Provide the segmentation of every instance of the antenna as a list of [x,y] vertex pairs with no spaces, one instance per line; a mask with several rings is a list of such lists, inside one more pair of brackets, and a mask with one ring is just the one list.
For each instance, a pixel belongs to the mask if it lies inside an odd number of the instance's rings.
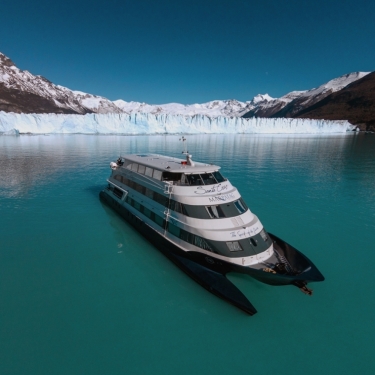
[[186,155],[186,162],[182,162],[190,166],[194,166],[195,165],[191,158],[192,158],[192,155],[190,155],[187,149],[187,140],[183,135],[179,140],[183,142],[184,148],[184,152],[183,150],[182,154]]
[[188,154],[187,147],[187,142],[186,142],[187,140],[183,135],[179,140],[183,142],[184,148],[184,152],[183,150],[182,154],[186,155]]

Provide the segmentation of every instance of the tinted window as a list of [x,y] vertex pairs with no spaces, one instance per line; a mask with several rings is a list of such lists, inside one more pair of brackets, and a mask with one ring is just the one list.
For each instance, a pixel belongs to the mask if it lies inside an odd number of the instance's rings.
[[221,218],[225,217],[225,216],[220,206],[206,206],[206,209],[209,214],[210,218]]
[[186,175],[187,180],[189,184],[190,185],[192,186],[203,185],[203,182],[199,174],[194,175],[192,174],[190,175]]
[[210,185],[215,184],[217,183],[215,178],[214,177],[212,173],[205,173],[200,175],[205,185]]
[[141,185],[137,184],[136,183],[134,189],[138,192],[142,194],[144,194],[145,190],[145,187]]
[[207,250],[212,251],[212,250],[208,244],[202,237],[195,235],[194,238],[194,245],[203,249]]
[[150,198],[153,199],[154,193],[151,189],[146,188],[145,191],[145,195]]
[[245,208],[242,202],[242,200],[237,200],[239,201],[235,201],[234,204],[237,209],[239,212],[241,214],[245,212],[246,212],[247,208]]
[[140,203],[136,201],[133,202],[133,207],[139,211],[140,209]]
[[164,227],[164,219],[161,217],[157,215],[155,215],[155,223],[162,227]]
[[194,235],[191,233],[187,231],[183,230],[181,230],[180,233],[180,238],[184,241],[189,243],[193,243],[194,239]]
[[248,210],[248,207],[242,198],[240,198],[240,201],[243,207],[247,210]]
[[163,172],[163,180],[166,181],[179,181],[181,178],[181,173],[175,173],[167,172]]
[[156,202],[164,206],[166,206],[168,202],[168,199],[164,196],[158,193],[154,192],[154,198],[155,202]]
[[225,181],[224,177],[223,177],[219,171],[215,171],[217,172],[213,172],[213,175],[218,183]]
[[180,236],[180,228],[169,222],[168,225],[168,231],[175,236],[178,237]]
[[144,207],[143,210],[144,215],[148,217],[149,219],[151,216],[151,212],[148,208]]
[[115,195],[119,198],[121,199],[123,195],[123,193],[120,189],[116,188],[115,187],[113,191],[114,195]]

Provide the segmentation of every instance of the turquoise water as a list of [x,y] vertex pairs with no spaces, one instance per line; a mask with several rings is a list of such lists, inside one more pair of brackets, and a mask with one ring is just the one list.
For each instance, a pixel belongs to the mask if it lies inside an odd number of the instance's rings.
[[98,194],[110,173],[109,162],[126,153],[156,152],[179,156],[182,148],[177,136],[38,136],[0,137],[0,375],[69,374],[291,374],[375,374],[374,341],[375,334],[373,266],[375,262],[375,136],[370,134],[347,135],[309,136],[200,135],[188,137],[188,148],[194,159],[221,165],[223,174],[238,188],[252,211],[258,215],[266,229],[289,242],[310,257],[325,276],[326,282],[313,284],[314,296],[308,297],[292,286],[274,287],[262,284],[244,275],[231,274],[230,278],[257,308],[258,314],[251,317],[207,292],[173,265],[126,223],[98,200]]

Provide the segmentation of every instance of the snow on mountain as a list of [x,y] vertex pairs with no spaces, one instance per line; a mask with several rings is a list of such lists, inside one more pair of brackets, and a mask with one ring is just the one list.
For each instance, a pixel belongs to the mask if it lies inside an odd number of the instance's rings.
[[172,103],[156,105],[138,102],[128,102],[121,100],[111,101],[103,97],[94,95],[79,91],[74,91],[60,85],[56,85],[40,75],[34,75],[27,71],[21,70],[7,57],[0,52],[0,110],[19,113],[60,113],[81,114],[96,113],[101,114],[112,113],[133,115],[138,114],[185,116],[205,115],[213,118],[222,116],[233,117],[294,117],[301,111],[323,99],[331,93],[338,91],[369,73],[363,72],[350,73],[334,79],[314,89],[306,91],[293,91],[280,98],[273,98],[267,94],[255,96],[252,100],[244,102],[236,100],[216,100],[205,103],[187,105],[176,103]]
[[201,104],[195,104],[187,105],[176,103],[172,103],[157,105],[151,105],[146,103],[132,102],[128,102],[121,100],[117,100],[112,103],[117,105],[122,111],[129,114],[136,113],[164,114],[179,115],[192,116],[200,114],[212,117],[223,116],[241,116],[241,114],[249,111],[252,107],[251,102],[242,102],[235,100],[216,100]]
[[54,84],[42,76],[34,75],[27,71],[19,70],[8,57],[0,52],[0,83],[1,87],[14,95],[18,93],[26,94],[30,94],[34,101],[39,97],[48,102],[50,106],[62,109],[62,113],[66,110],[72,113],[78,113],[82,114],[94,112],[107,113],[120,113],[121,111],[118,107],[106,98],[77,91],[72,91],[65,87]]
[[259,94],[255,96],[249,103],[254,106],[261,104],[265,104],[275,99],[273,98],[267,94]]
[[302,98],[306,98],[306,101],[302,104],[306,104],[313,101],[316,102],[316,99],[325,94],[330,93],[336,92],[342,89],[351,83],[354,82],[370,73],[371,72],[354,72],[352,73],[346,74],[337,78],[333,79],[322,85],[317,88],[312,89],[304,92],[298,97]]
[[213,118],[202,115],[196,115],[192,116],[161,114],[156,115],[148,113],[119,114],[88,114],[84,115],[48,114],[24,114],[8,113],[0,111],[0,133],[11,134],[27,133],[40,134],[54,134],[58,133],[69,134],[81,133],[86,134],[197,134],[205,133],[226,134],[240,134],[259,133],[263,134],[280,133],[304,133],[343,133],[356,128],[345,121],[337,121],[279,118],[275,119],[263,118],[254,118],[248,119],[236,117],[226,117],[222,116]]
[[265,101],[259,101],[249,112],[244,115],[244,117],[292,117],[299,112],[323,99],[332,93],[340,90],[352,83],[366,76],[370,72],[355,72],[353,73],[349,73],[329,81],[326,83],[314,89],[303,91],[294,91],[276,99]]

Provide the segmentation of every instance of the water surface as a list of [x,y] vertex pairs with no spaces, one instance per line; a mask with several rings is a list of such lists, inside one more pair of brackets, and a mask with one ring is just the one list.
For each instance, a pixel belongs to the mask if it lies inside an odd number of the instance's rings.
[[176,136],[95,136],[73,135],[0,137],[0,375],[87,374],[285,374],[296,373],[307,374],[373,374],[375,370],[373,338],[375,334],[373,280],[375,217],[375,136],[366,134],[322,136],[201,135],[188,137],[188,148],[194,159],[223,166],[221,171],[239,190],[252,211],[257,214],[267,230],[286,240],[309,256],[326,277],[326,282],[313,284],[314,297],[307,297],[294,287],[272,287],[258,282],[245,275],[231,274],[230,278],[257,308],[258,314],[251,317],[207,292],[172,264],[124,221],[97,199],[110,173],[109,163],[121,154],[153,152],[179,156],[183,147]]

